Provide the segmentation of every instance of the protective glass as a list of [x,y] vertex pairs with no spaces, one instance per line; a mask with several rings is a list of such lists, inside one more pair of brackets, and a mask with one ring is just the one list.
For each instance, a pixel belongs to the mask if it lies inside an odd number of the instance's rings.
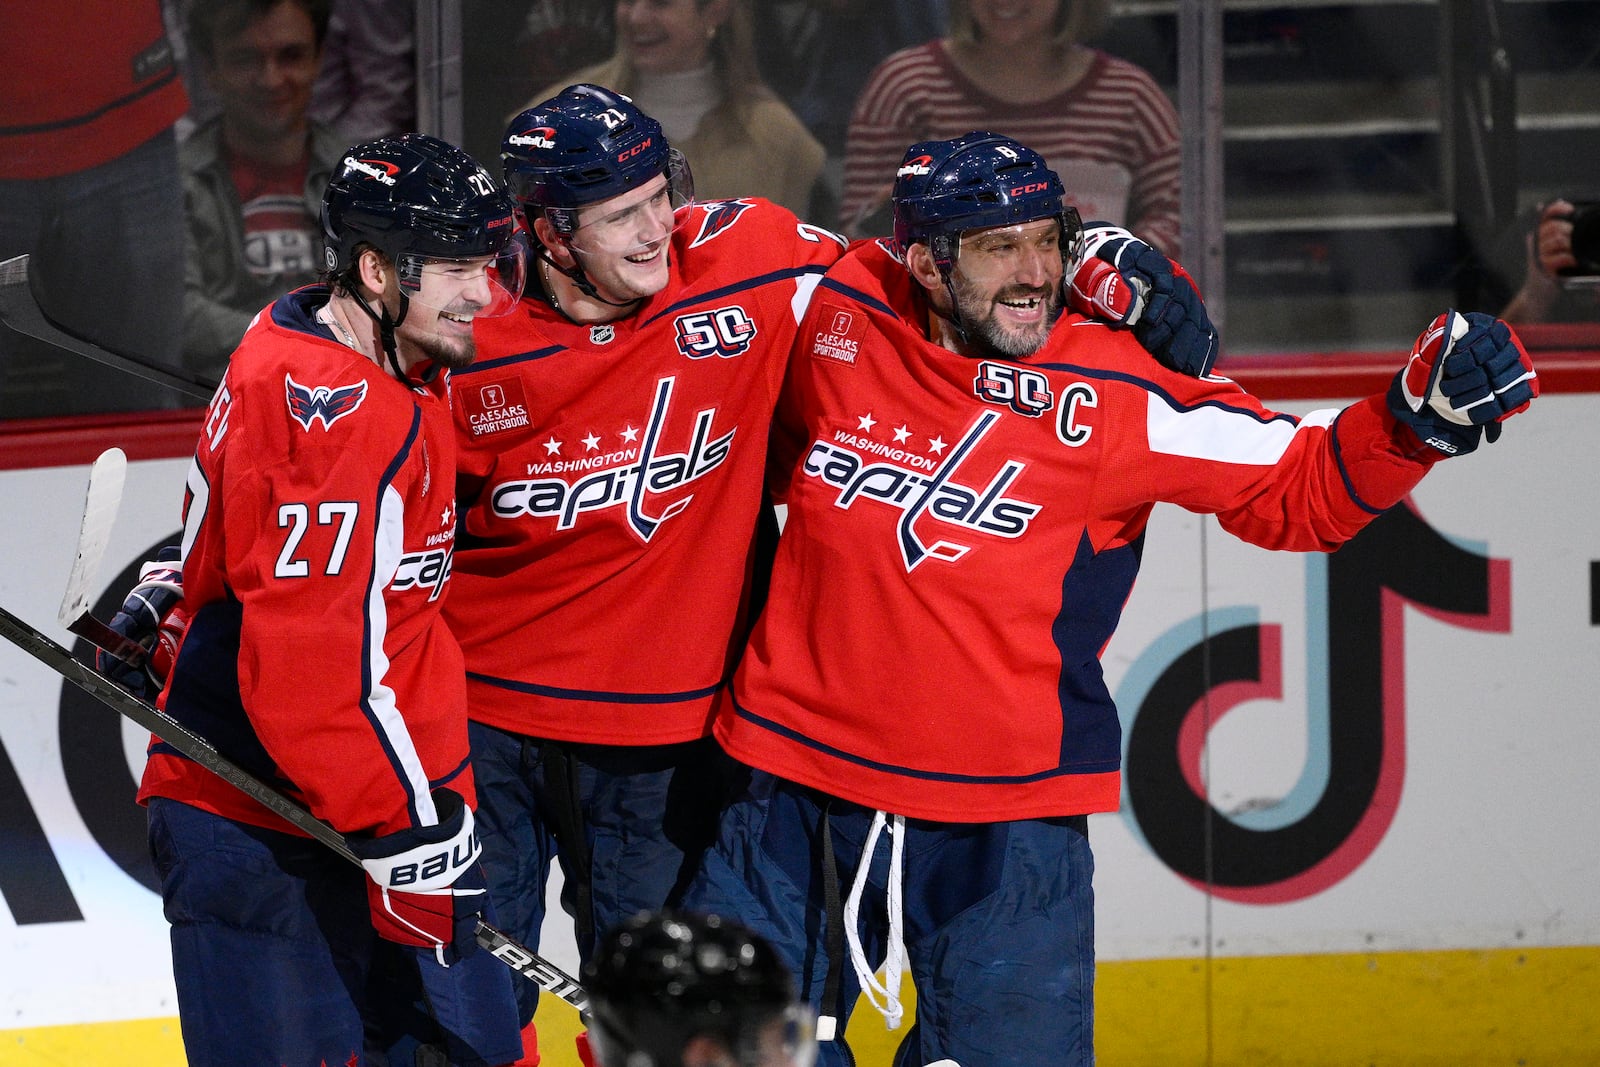
[[633,191],[578,209],[574,226],[568,231],[569,246],[583,253],[627,256],[640,252],[668,237],[687,222],[690,213],[683,209],[694,203],[692,176],[683,155],[672,149],[666,174]]
[[510,313],[520,301],[526,278],[526,246],[519,236],[497,255],[457,259],[403,255],[400,264],[400,282],[409,300],[416,304],[461,317],[498,317]]
[[1037,277],[1045,285],[1059,284],[1064,274],[1066,261],[1076,259],[1076,248],[1063,248],[1064,233],[1062,225],[1040,226],[1041,220],[962,233],[954,267],[978,288],[1002,287]]
[[737,1061],[741,1067],[812,1067],[817,1058],[816,1017],[807,1006],[793,1003],[779,1015],[771,1017],[752,1034],[748,1033],[742,1038]]

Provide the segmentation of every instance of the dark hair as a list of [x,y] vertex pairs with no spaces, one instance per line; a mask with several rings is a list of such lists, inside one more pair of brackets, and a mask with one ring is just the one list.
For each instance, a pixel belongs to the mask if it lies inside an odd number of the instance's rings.
[[208,62],[214,61],[216,43],[219,36],[230,37],[241,33],[252,21],[266,16],[283,3],[293,4],[304,10],[312,22],[316,47],[320,50],[325,41],[331,16],[332,0],[190,0],[184,29],[188,45],[194,54]]

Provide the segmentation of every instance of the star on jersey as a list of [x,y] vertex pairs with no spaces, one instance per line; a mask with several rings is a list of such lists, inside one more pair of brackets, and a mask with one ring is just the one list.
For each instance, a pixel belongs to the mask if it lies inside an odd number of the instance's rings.
[[801,466],[802,473],[836,489],[835,506],[848,510],[861,499],[875,500],[901,511],[896,524],[897,541],[908,573],[931,558],[955,563],[974,546],[940,538],[926,541],[919,529],[924,519],[974,533],[1009,538],[1021,537],[1042,505],[1004,496],[1004,491],[1026,471],[1026,462],[1007,458],[985,486],[975,487],[956,481],[956,475],[1001,416],[997,411],[983,411],[962,434],[946,457],[943,453],[947,445],[939,436],[930,440],[931,450],[943,456],[937,463],[921,455],[840,430],[814,440]]
[[586,450],[591,452],[598,450],[601,439],[591,432],[587,436],[581,439],[584,445]]
[[904,424],[894,430],[894,439],[896,443],[903,443],[908,440],[911,435],[909,430]]
[[929,451],[935,454],[942,454],[947,445],[947,443],[937,436],[929,440]]
[[858,418],[858,423],[859,429],[866,432],[870,432],[877,423],[870,412]]
[[[689,506],[693,493],[678,496],[652,515],[652,502],[682,489],[720,467],[731,453],[736,427],[712,437],[718,409],[710,406],[695,413],[689,430],[686,450],[679,452],[664,451],[676,377],[668,375],[657,380],[640,444],[630,444],[642,432],[630,423],[620,435],[626,443],[616,451],[527,465],[527,479],[497,483],[488,495],[494,514],[503,518],[556,517],[558,530],[571,529],[583,514],[617,508],[625,510],[625,522],[642,541],[649,542],[663,523]],[[598,449],[602,439],[592,432],[580,440],[592,450]],[[551,456],[559,454],[561,443],[552,436],[545,446]]]

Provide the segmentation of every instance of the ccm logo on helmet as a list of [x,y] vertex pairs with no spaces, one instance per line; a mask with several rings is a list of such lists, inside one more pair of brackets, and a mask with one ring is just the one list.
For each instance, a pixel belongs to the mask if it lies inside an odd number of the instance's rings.
[[550,127],[539,127],[523,133],[514,134],[508,138],[508,144],[521,147],[525,146],[541,149],[555,149],[555,130]]
[[643,141],[639,144],[620,153],[615,157],[618,163],[624,162],[651,147],[654,138],[650,138]]
[[1036,182],[1026,184],[1012,188],[1009,192],[1010,196],[1024,195],[1045,190],[1049,188],[1049,184],[1045,182]]
[[350,169],[379,181],[384,184],[392,186],[396,184],[394,175],[398,173],[398,167],[386,161],[378,160],[359,160],[347,155],[343,161],[345,166]]

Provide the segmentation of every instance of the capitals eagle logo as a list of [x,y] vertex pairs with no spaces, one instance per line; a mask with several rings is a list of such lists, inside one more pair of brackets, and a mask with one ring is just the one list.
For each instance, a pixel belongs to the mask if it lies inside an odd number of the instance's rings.
[[332,423],[356,410],[367,396],[368,384],[365,380],[349,386],[335,387],[321,386],[309,387],[302,385],[286,374],[285,378],[288,409],[292,417],[309,433],[314,421],[320,420],[325,431],[331,428]]

